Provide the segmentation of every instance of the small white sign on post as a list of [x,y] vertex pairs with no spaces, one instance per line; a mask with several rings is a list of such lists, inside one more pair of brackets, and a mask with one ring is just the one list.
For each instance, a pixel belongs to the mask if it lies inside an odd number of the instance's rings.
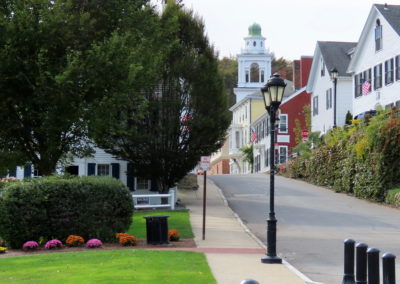
[[208,171],[210,168],[210,158],[212,157],[208,156],[201,156],[200,167],[203,171]]

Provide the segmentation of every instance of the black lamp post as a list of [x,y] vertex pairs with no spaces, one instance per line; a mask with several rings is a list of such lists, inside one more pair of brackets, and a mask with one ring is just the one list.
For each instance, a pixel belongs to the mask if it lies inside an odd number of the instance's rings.
[[332,80],[334,84],[334,111],[333,109],[334,114],[333,127],[336,128],[336,100],[337,88],[337,84],[338,72],[336,68],[334,67],[335,68],[331,69],[331,73],[330,75]]
[[261,263],[282,263],[282,259],[276,256],[276,225],[277,221],[275,217],[274,206],[274,191],[275,183],[274,185],[275,163],[274,155],[275,133],[275,128],[276,114],[283,97],[283,95],[286,84],[279,74],[275,73],[268,81],[266,85],[261,90],[264,99],[265,107],[269,114],[270,118],[270,139],[271,143],[270,148],[270,208],[269,217],[267,221],[267,255],[261,259]]

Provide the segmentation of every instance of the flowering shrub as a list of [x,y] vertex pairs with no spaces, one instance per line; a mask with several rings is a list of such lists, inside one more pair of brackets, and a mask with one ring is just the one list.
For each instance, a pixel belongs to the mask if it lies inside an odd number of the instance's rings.
[[1,247],[0,245],[0,253],[6,253],[7,249],[6,247]]
[[63,246],[61,241],[54,239],[49,241],[45,244],[45,248],[47,249],[62,248],[62,246]]
[[87,241],[86,246],[90,248],[97,248],[102,246],[102,242],[98,239],[91,239]]
[[17,182],[20,181],[16,178],[14,177],[6,177],[1,179],[0,178],[0,182],[4,183],[11,182]]
[[124,246],[135,246],[137,244],[137,240],[136,237],[127,233],[118,233],[117,232],[116,237],[119,241],[120,244]]
[[66,244],[69,246],[74,247],[80,246],[84,244],[84,240],[81,236],[73,235],[69,235],[66,240]]
[[129,236],[129,234],[127,233],[118,233],[117,232],[116,237],[118,240],[122,237],[125,236]]
[[35,241],[28,241],[24,243],[22,248],[25,250],[34,250],[38,248],[39,246],[37,242]]
[[168,233],[168,237],[170,241],[179,241],[180,237],[180,232],[177,230],[171,229],[173,230],[169,230]]

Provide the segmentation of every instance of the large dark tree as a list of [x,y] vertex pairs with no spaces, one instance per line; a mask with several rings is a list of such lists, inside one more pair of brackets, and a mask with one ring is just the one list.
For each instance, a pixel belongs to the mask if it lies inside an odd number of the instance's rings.
[[135,90],[146,96],[146,108],[137,108],[137,102],[127,97],[115,96],[114,107],[110,108],[108,103],[103,104],[102,109],[95,113],[107,113],[107,117],[101,116],[93,121],[93,136],[98,145],[110,153],[133,164],[136,175],[157,180],[160,192],[165,192],[195,166],[202,155],[208,155],[217,150],[223,143],[229,122],[229,115],[227,111],[227,97],[223,89],[222,79],[218,71],[218,61],[216,53],[205,35],[203,22],[189,11],[170,1],[160,17],[160,29],[153,34],[157,42],[150,42],[143,51],[142,59],[149,64],[146,69],[149,79]]
[[16,152],[23,155],[21,160],[33,162],[35,166],[44,175],[50,175],[54,170],[57,163],[65,153],[84,154],[88,148],[86,116],[92,111],[91,103],[116,92],[124,94],[138,82],[134,79],[141,67],[135,61],[135,47],[141,44],[145,35],[152,27],[154,12],[146,6],[148,0],[0,0],[0,152]]

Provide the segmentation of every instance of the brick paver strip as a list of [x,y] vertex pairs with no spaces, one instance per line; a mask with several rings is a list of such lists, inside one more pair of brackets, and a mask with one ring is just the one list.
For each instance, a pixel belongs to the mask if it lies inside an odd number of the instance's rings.
[[260,248],[172,248],[174,247],[168,248],[164,247],[156,248],[152,247],[154,248],[147,248],[145,249],[152,250],[173,250],[186,251],[190,251],[206,253],[229,254],[265,254],[265,250]]

